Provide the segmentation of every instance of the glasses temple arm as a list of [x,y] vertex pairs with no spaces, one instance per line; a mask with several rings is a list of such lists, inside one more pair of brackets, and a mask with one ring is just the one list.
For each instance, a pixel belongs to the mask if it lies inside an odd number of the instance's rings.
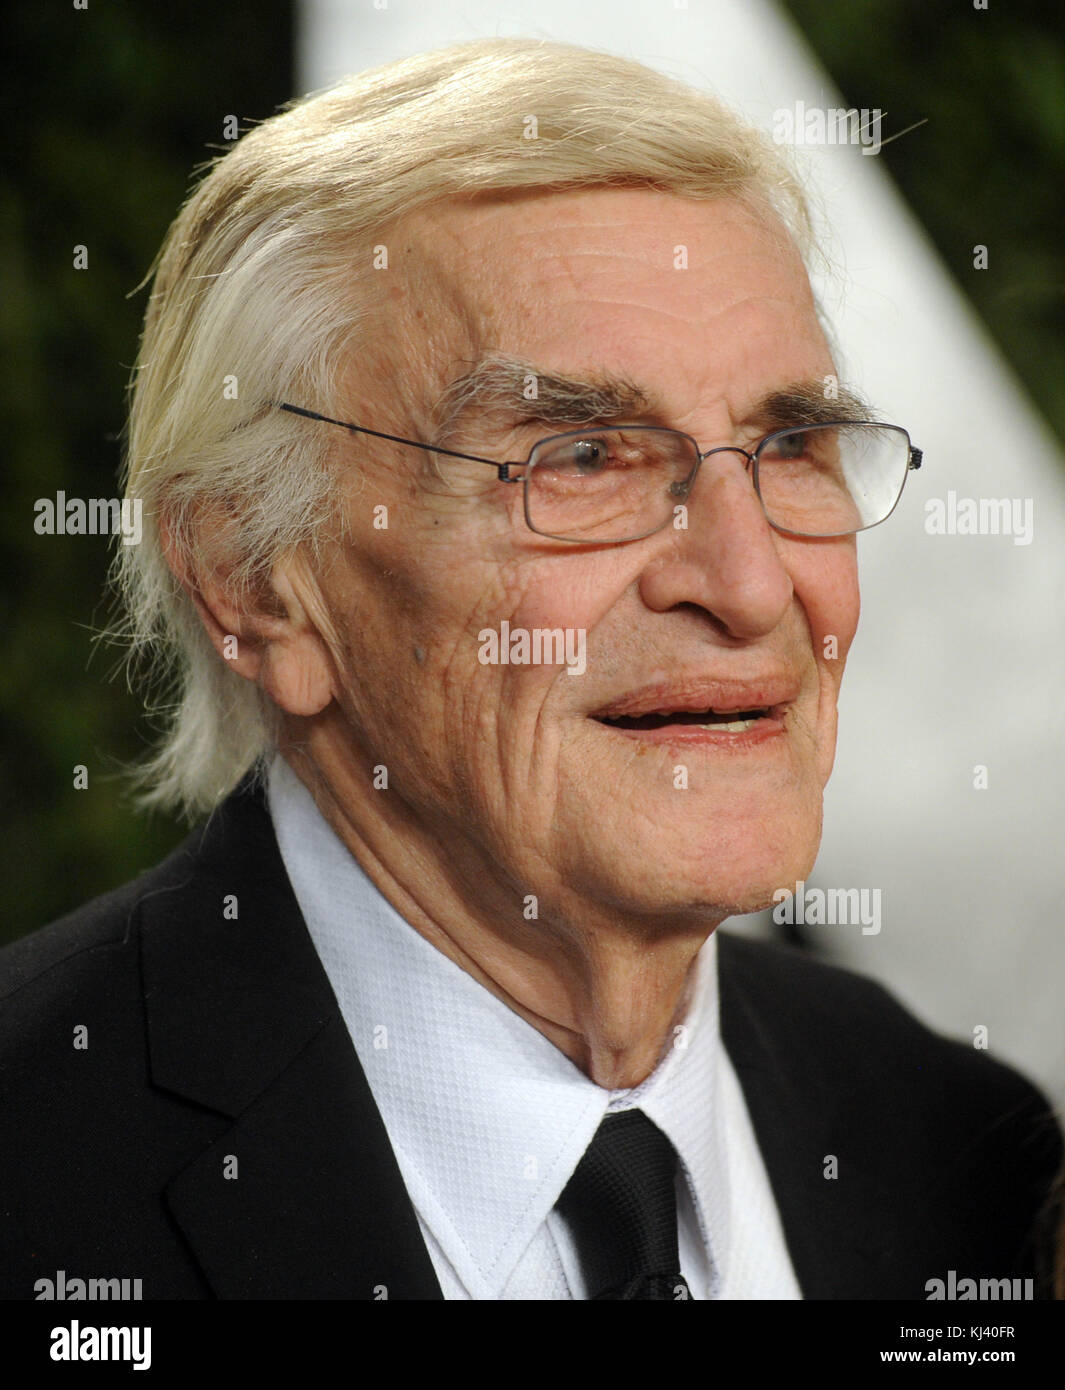
[[492,460],[459,452],[431,444],[415,441],[334,419],[312,411],[286,403],[277,403],[280,409],[303,417],[339,426],[352,431],[364,433],[380,438],[429,451],[467,460],[480,462],[500,470],[500,476],[506,480],[505,470],[509,465]]

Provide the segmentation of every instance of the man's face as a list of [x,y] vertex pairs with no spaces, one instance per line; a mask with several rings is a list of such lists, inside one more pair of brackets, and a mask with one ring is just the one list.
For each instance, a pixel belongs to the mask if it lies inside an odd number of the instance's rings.
[[[630,544],[589,549],[539,537],[524,526],[520,486],[499,482],[491,468],[357,436],[338,436],[348,537],[318,581],[338,633],[346,757],[361,768],[389,767],[389,790],[443,847],[457,875],[490,874],[516,897],[535,892],[542,905],[574,897],[631,920],[754,911],[810,869],[820,838],[822,795],[834,754],[838,686],[859,610],[854,539],[804,540],[780,535],[769,527],[740,455],[726,452],[705,460],[687,503],[687,523]],[[658,407],[625,423],[670,426],[694,436],[702,450],[735,443],[748,448],[771,429],[757,411],[762,398],[802,382],[817,387],[834,369],[800,260],[787,239],[732,200],[698,202],[645,190],[602,189],[495,198],[431,209],[401,223],[390,242],[370,363],[362,358],[346,377],[348,420],[409,438],[429,438],[433,405],[444,387],[488,353],[513,354],[545,373],[592,379],[606,373],[639,385]],[[500,461],[524,459],[537,440],[590,422],[525,422],[537,406],[516,392],[511,408],[467,411],[447,446]],[[484,629],[500,630],[504,619],[512,630],[563,629],[586,633],[586,670],[571,676],[564,665],[482,663]],[[764,706],[769,715],[744,732],[693,725],[691,710],[741,711]]]

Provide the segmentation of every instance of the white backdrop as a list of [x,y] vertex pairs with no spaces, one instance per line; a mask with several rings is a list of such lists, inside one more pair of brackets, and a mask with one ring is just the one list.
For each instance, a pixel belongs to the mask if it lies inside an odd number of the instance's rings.
[[[991,1052],[1026,1069],[1059,1104],[1065,1104],[1065,937],[1057,923],[1057,890],[1063,867],[1065,752],[1061,698],[1065,685],[1065,461],[876,159],[844,145],[796,151],[823,218],[822,233],[834,270],[816,282],[843,349],[841,371],[925,449],[926,467],[911,476],[899,510],[888,524],[860,538],[864,613],[843,685],[839,754],[827,797],[824,841],[811,886],[881,888],[882,930],[865,936],[857,926],[813,927],[809,933],[831,959],[882,979],[911,1009],[940,1030],[969,1038],[985,1025]],[[297,46],[300,90],[316,89],[350,72],[469,38],[500,34],[551,38],[614,51],[718,93],[768,131],[781,108],[843,106],[829,79],[789,21],[762,0],[542,0],[525,4],[483,0],[390,0],[379,10],[367,0],[303,0]],[[1033,499],[1035,539],[1025,547],[1008,536],[934,536],[925,532],[925,500],[946,497],[949,488],[960,497]],[[982,243],[978,188],[973,190],[970,243]],[[880,93],[850,93],[860,107],[883,107]],[[761,933],[767,921],[734,919],[729,927]],[[974,789],[975,766],[987,766],[987,790]],[[990,246],[988,269],[971,273],[995,275],[996,247]],[[900,129],[886,112],[882,139]],[[921,141],[920,128],[899,138]],[[1017,169],[1019,197],[1027,173]]]

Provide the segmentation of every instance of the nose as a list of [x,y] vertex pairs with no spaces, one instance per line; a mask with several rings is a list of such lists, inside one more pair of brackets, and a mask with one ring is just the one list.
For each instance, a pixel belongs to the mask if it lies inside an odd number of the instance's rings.
[[707,451],[684,505],[686,509],[661,536],[660,545],[640,576],[641,597],[651,610],[663,612],[686,603],[703,608],[729,636],[740,640],[756,638],[772,632],[785,617],[793,595],[792,580],[782,559],[778,537],[770,527],[750,476],[750,457],[738,448],[726,447]]

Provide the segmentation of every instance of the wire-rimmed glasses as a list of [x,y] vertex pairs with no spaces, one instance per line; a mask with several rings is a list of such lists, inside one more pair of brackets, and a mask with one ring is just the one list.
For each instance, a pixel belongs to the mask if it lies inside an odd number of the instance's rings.
[[703,461],[716,454],[735,453],[744,459],[769,524],[782,534],[824,539],[849,535],[883,523],[897,507],[909,471],[920,468],[923,456],[902,427],[875,421],[833,421],[776,429],[748,450],[724,445],[703,452],[690,434],[659,426],[628,425],[572,431],[539,440],[525,460],[504,463],[376,431],[283,402],[279,407],[292,413],[425,450],[492,466],[503,483],[524,483],[524,520],[534,533],[556,540],[587,544],[620,544],[642,539],[679,521]]

